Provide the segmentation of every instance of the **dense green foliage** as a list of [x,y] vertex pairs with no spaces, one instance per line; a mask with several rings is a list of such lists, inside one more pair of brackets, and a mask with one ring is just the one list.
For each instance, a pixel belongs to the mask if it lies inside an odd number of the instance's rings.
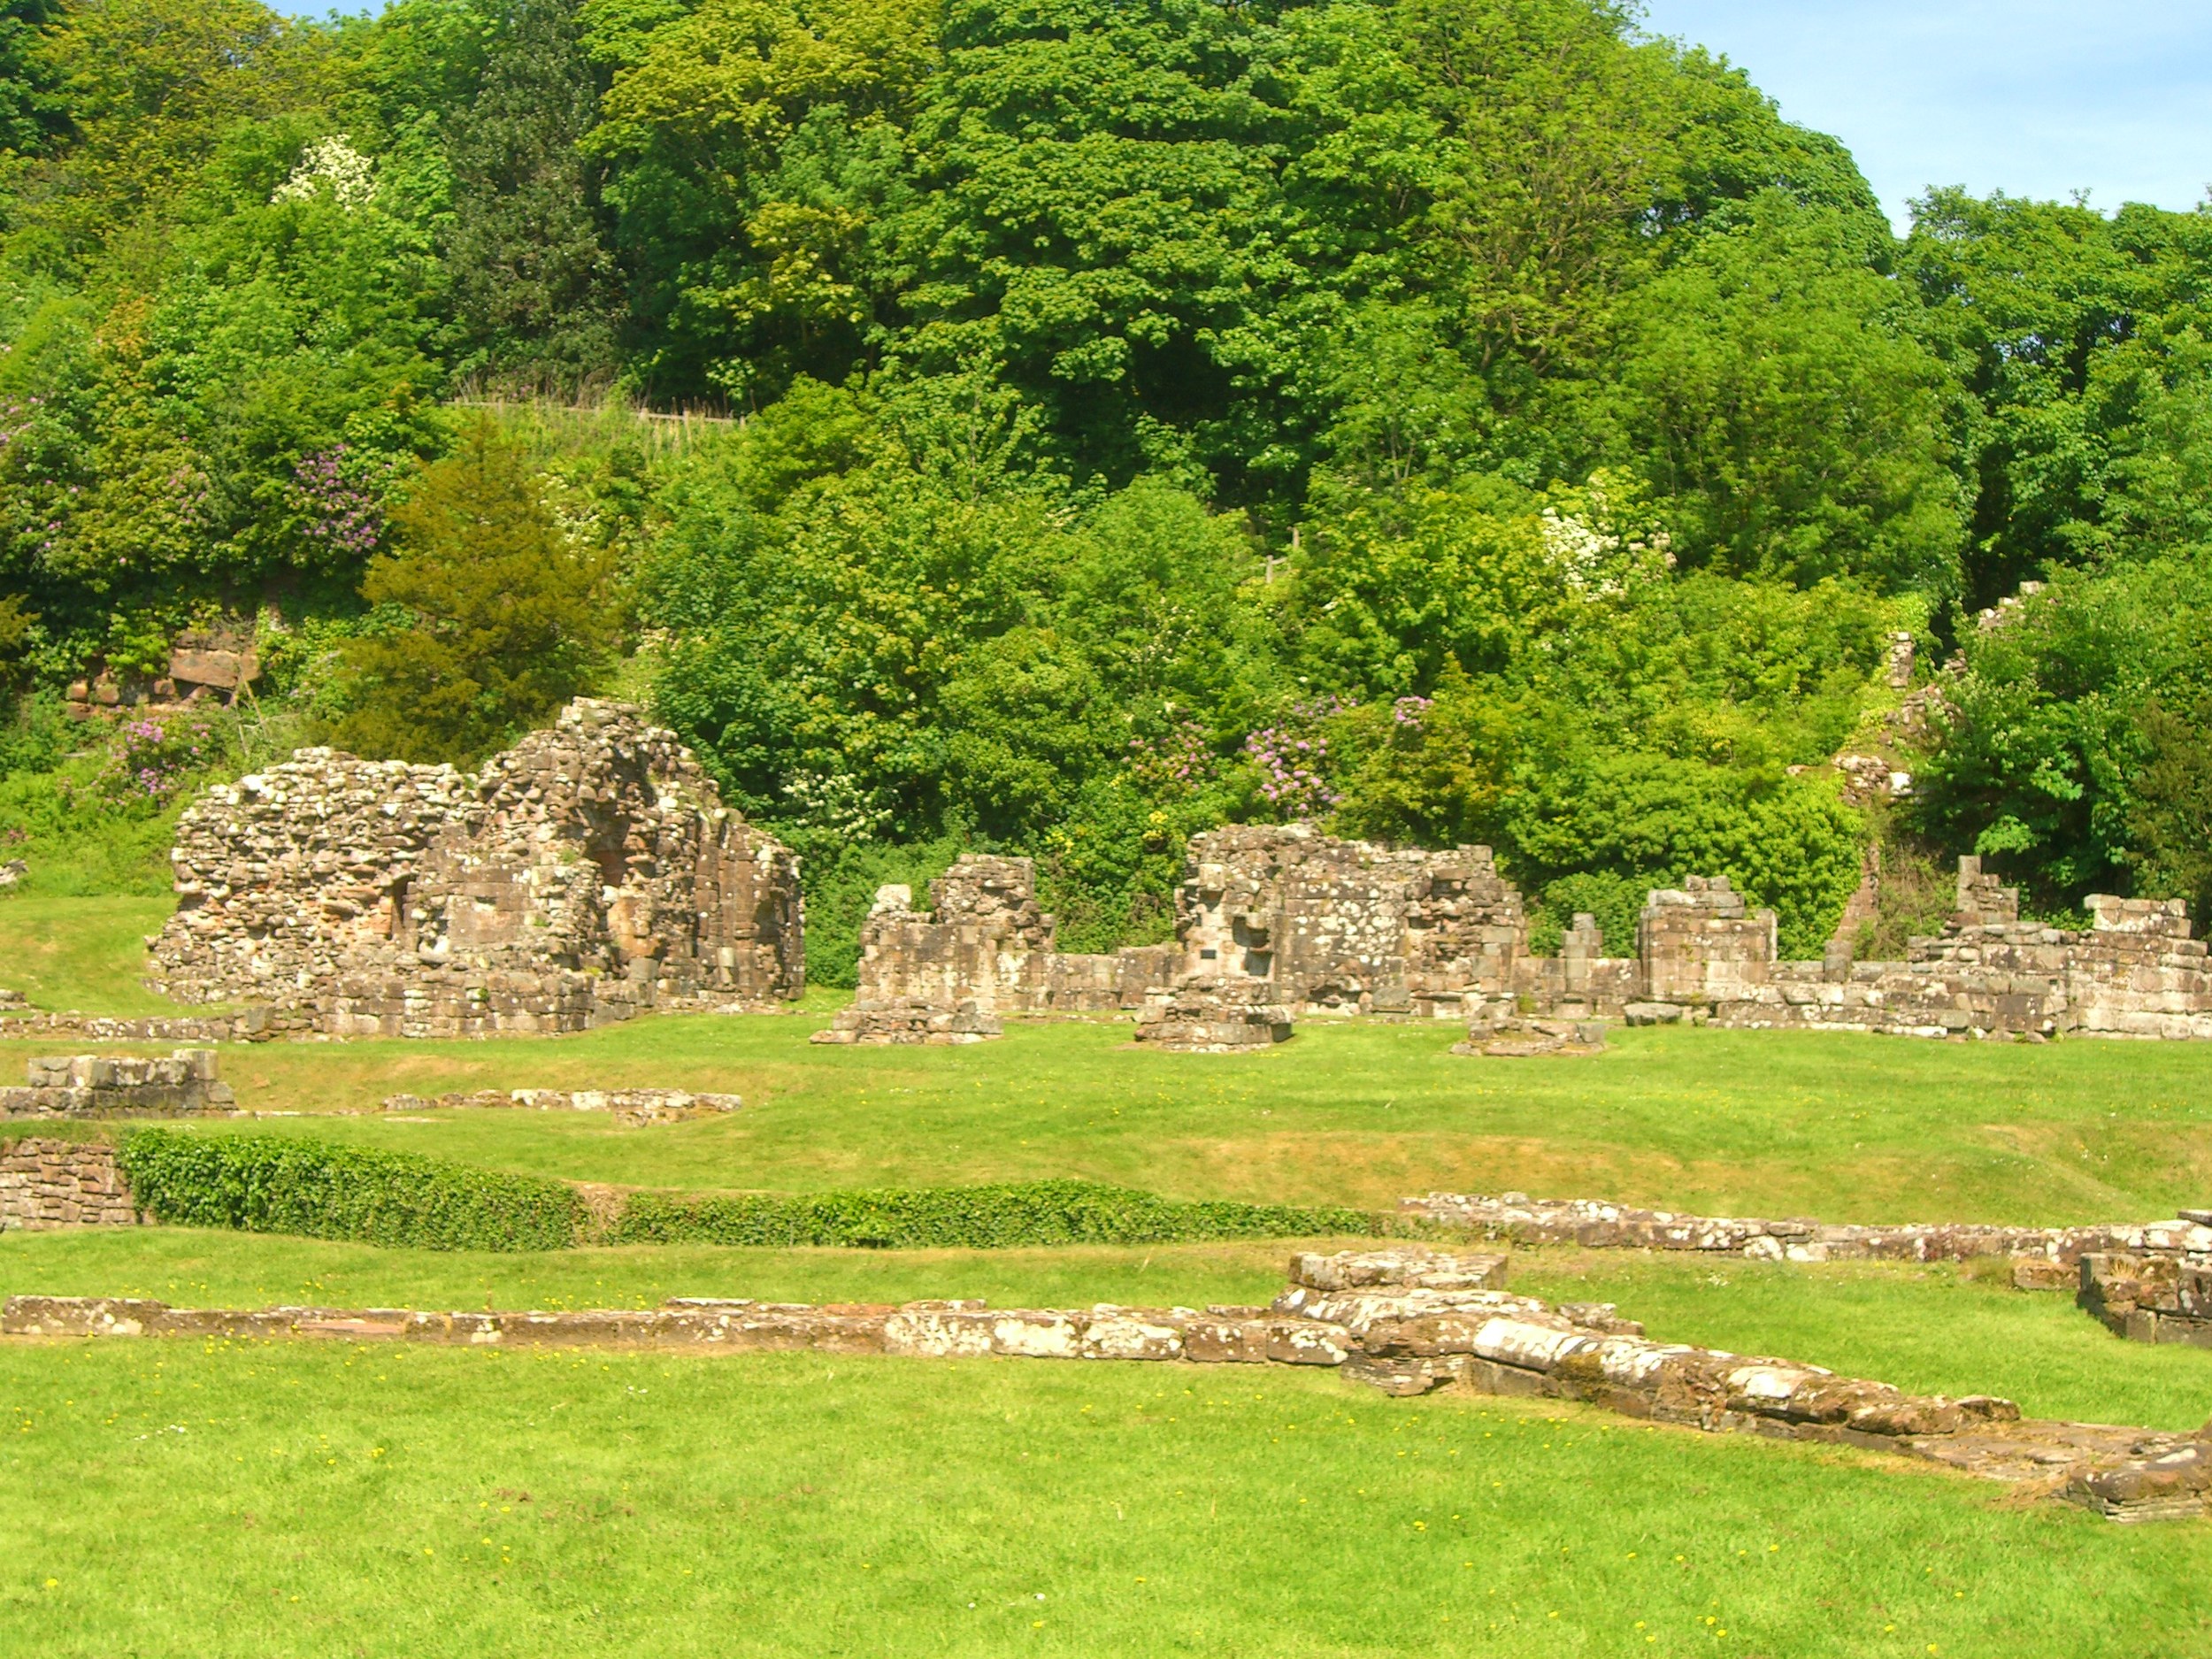
[[[143,1128],[121,1138],[117,1160],[140,1206],[167,1225],[220,1228],[440,1250],[541,1250],[570,1248],[591,1232],[576,1191],[560,1181],[480,1170],[446,1159],[334,1145],[316,1139],[259,1135],[202,1135]],[[627,1194],[605,1233],[610,1243],[998,1248],[1071,1244],[1141,1244],[1369,1233],[1380,1230],[1378,1217],[1348,1207],[1172,1201],[1131,1188],[1076,1179],[951,1187],[690,1197],[649,1193]]]
[[426,468],[392,519],[393,550],[372,559],[361,592],[373,608],[358,633],[341,648],[342,678],[335,693],[345,711],[332,723],[332,741],[359,752],[423,760],[475,760],[549,719],[565,701],[589,688],[611,653],[617,634],[609,609],[609,563],[596,549],[570,544],[515,447],[481,422],[469,427],[455,454]]
[[[1548,927],[1593,908],[1617,941],[1642,888],[1697,871],[1726,874],[1780,912],[1788,950],[1816,952],[1855,879],[1868,823],[1839,803],[1830,757],[1880,738],[1886,635],[1912,631],[1927,662],[1966,644],[1909,828],[1943,852],[1978,846],[2055,903],[2100,884],[2201,894],[2194,757],[2212,744],[2212,705],[2063,657],[2064,641],[2186,626],[2124,613],[2193,583],[2212,518],[2212,216],[1931,195],[1900,241],[1847,156],[1701,50],[1645,35],[1615,0],[397,0],[372,19],[292,22],[250,0],[21,0],[0,18],[0,674],[49,692],[96,668],[151,676],[180,629],[225,618],[257,634],[269,672],[257,741],[321,732],[373,753],[473,759],[578,689],[645,691],[745,809],[801,848],[825,932],[816,976],[844,979],[866,878],[922,873],[968,844],[1031,853],[1072,945],[1158,938],[1187,836],[1224,819],[1318,818],[1362,835],[1494,844]],[[1971,617],[2032,577],[2082,615],[2004,645]],[[19,735],[8,772],[47,779],[57,763]],[[53,791],[8,781],[0,829]]]
[[1047,1245],[1168,1243],[1378,1232],[1377,1217],[1349,1209],[1165,1200],[1149,1193],[1082,1180],[1065,1179],[963,1187],[680,1198],[639,1193],[627,1196],[610,1240],[618,1243],[710,1243],[720,1245],[1000,1248]]
[[530,1250],[564,1248],[577,1241],[584,1209],[573,1189],[557,1180],[486,1171],[433,1157],[335,1146],[311,1140],[260,1135],[197,1135],[157,1128],[127,1133],[118,1146],[117,1161],[139,1205],[165,1223],[440,1249]]

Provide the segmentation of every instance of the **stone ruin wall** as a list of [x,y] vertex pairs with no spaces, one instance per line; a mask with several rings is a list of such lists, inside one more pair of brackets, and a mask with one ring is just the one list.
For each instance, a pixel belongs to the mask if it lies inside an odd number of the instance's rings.
[[1499,877],[1489,849],[1474,845],[1443,852],[1385,849],[1325,836],[1302,824],[1286,826],[1233,826],[1193,836],[1177,906],[1181,972],[1191,977],[1263,980],[1276,987],[1277,1000],[1297,1015],[1371,1014],[1463,1019],[1486,1001],[1513,995],[1526,950],[1526,919],[1518,893]]
[[114,1147],[102,1142],[29,1137],[0,1141],[0,1230],[43,1231],[80,1225],[132,1225],[142,1220],[127,1182],[118,1170]]
[[2212,965],[2181,901],[2136,900],[2094,895],[2084,902],[2092,925],[2083,932],[2019,920],[2017,892],[1983,872],[1978,858],[1961,858],[1955,912],[1940,934],[1910,940],[1905,962],[1774,963],[1734,999],[1713,999],[1717,1023],[1741,1028],[1836,1029],[1935,1037],[1981,1034],[2212,1039]]
[[1176,951],[1173,946],[1131,947],[1110,955],[1062,954],[1056,950],[1056,920],[1036,903],[1033,860],[969,853],[930,885],[930,910],[914,910],[910,887],[897,884],[880,888],[862,931],[856,999],[816,1041],[828,1042],[959,1043],[998,1035],[1002,1014],[1094,1013],[1141,1008],[1148,993],[1171,985]]
[[172,856],[180,907],[153,944],[153,987],[182,1002],[244,1001],[305,1012],[328,1034],[451,1036],[582,1029],[652,1007],[757,1007],[796,996],[803,987],[803,926],[795,857],[720,803],[714,784],[680,742],[623,705],[581,699],[472,776],[445,766],[369,762],[326,749],[304,749],[266,772],[211,787],[181,817]]
[[[917,912],[905,888],[884,888],[864,930],[857,1010],[826,1041],[971,1041],[997,1033],[1002,1015],[1145,1010],[1139,1039],[1171,1047],[1263,1047],[1280,1039],[1286,1019],[1336,1015],[1459,1019],[1494,1035],[1524,1014],[1563,1020],[1706,1021],[1740,1028],[1842,1029],[1929,1036],[1981,1034],[2212,1037],[2212,966],[2179,902],[2091,898],[2092,928],[2076,933],[2018,920],[2018,894],[1962,859],[1955,912],[1941,934],[1913,941],[1906,962],[1854,963],[1839,951],[1819,962],[1779,961],[1775,912],[1749,905],[1725,878],[1688,878],[1679,888],[1653,890],[1639,918],[1634,956],[1609,956],[1594,919],[1577,915],[1553,957],[1529,956],[1523,901],[1483,846],[1434,852],[1379,848],[1291,826],[1230,826],[1194,836],[1177,902],[1177,943],[1094,956],[1057,954],[1052,918],[1037,907],[1032,861],[969,854],[931,887],[931,910]],[[1249,1040],[1231,1041],[1223,1022],[1241,1026]]]

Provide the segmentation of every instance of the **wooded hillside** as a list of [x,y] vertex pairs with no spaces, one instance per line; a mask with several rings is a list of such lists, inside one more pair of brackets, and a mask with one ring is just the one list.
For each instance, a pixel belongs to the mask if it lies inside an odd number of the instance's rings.
[[[1035,854],[1071,948],[1160,938],[1185,837],[1215,822],[1312,817],[1379,839],[1492,842],[1548,928],[1587,909],[1617,941],[1654,881],[1724,872],[1781,914],[1786,951],[1817,955],[1878,841],[1897,933],[1943,904],[1914,885],[1941,856],[1978,849],[2054,913],[2093,889],[2212,897],[2212,215],[1929,194],[1901,241],[1839,143],[1789,124],[1740,73],[1601,0],[408,0],[372,19],[300,24],[244,0],[0,0],[0,663],[21,706],[0,742],[0,833],[53,890],[160,887],[167,812],[189,783],[303,741],[468,763],[582,690],[641,696],[695,747],[737,803],[807,856],[818,975],[834,981],[867,891],[979,845]],[[128,698],[194,634],[251,644],[263,672],[234,705],[133,713]],[[1914,775],[1909,794],[1845,798],[1832,757],[1859,753]],[[101,678],[123,690],[113,720],[73,720],[67,697]],[[1896,633],[1915,637],[1921,698],[1890,682]]]

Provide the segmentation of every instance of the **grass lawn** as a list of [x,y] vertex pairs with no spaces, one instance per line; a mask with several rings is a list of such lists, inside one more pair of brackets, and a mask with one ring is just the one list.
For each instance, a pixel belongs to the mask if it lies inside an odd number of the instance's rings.
[[[1949,1044],[1831,1033],[1622,1031],[1598,1057],[1487,1062],[1451,1056],[1452,1026],[1307,1024],[1289,1045],[1261,1056],[1176,1056],[1136,1050],[1126,1022],[1010,1023],[1003,1041],[959,1048],[883,1049],[810,1046],[837,999],[817,993],[808,1010],[779,1016],[657,1018],[573,1037],[470,1042],[274,1043],[229,1049],[225,1071],[246,1108],[317,1114],[258,1126],[447,1155],[488,1166],[650,1187],[795,1190],[1083,1175],[1183,1196],[1391,1207],[1401,1195],[1439,1188],[1597,1196],[1707,1211],[1811,1214],[1828,1220],[1974,1220],[2048,1223],[2146,1218],[2212,1201],[2212,1044]],[[0,958],[42,1000],[157,1006],[136,985],[138,936],[159,924],[160,901],[0,900]],[[593,1116],[495,1110],[352,1118],[396,1091],[661,1084],[740,1093],[747,1108],[729,1118],[633,1132]],[[56,1045],[0,1043],[0,1071]]]
[[[1451,1056],[1449,1027],[1311,1023],[1282,1050],[1257,1056],[1166,1056],[1133,1048],[1125,1023],[1011,1024],[1002,1041],[950,1049],[838,1049],[807,1043],[822,1014],[651,1019],[567,1039],[442,1043],[269,1044],[228,1050],[225,1072],[249,1109],[371,1111],[386,1094],[486,1087],[661,1085],[740,1092],[747,1107],[728,1118],[633,1131],[594,1115],[490,1110],[265,1121],[256,1127],[440,1154],[488,1166],[652,1187],[789,1190],[1087,1175],[1180,1196],[1391,1207],[1401,1195],[1439,1188],[1605,1197],[1713,1212],[1809,1214],[1832,1220],[1973,1220],[2047,1223],[2150,1218],[2212,1197],[2212,1048],[2182,1044],[1955,1045],[1839,1034],[1656,1030],[1619,1032],[1608,1053],[1587,1058],[1481,1061]],[[0,1056],[7,1071],[52,1041]]]
[[[0,1294],[146,1294],[181,1306],[400,1306],[423,1309],[651,1307],[675,1294],[822,1302],[979,1296],[998,1306],[1263,1304],[1285,1285],[1286,1256],[1295,1248],[1371,1248],[1371,1240],[995,1250],[847,1250],[635,1246],[523,1255],[425,1252],[273,1236],[164,1228],[0,1234]],[[2212,1418],[2212,1352],[2123,1343],[2060,1295],[2014,1292],[1995,1263],[1920,1266],[1901,1263],[1770,1264],[1736,1259],[1548,1249],[1516,1253],[1509,1287],[1555,1300],[1613,1300],[1658,1339],[1808,1361],[1924,1392],[2006,1394],[2033,1415],[2189,1430]]]
[[157,932],[175,907],[173,900],[158,896],[59,897],[25,893],[0,896],[0,985],[21,992],[38,1009],[130,1015],[185,1012],[147,989],[141,981],[145,969],[144,937]]
[[1580,1409],[1448,1396],[1398,1403],[1306,1371],[766,1356],[718,1359],[417,1350],[396,1347],[116,1341],[0,1347],[8,1446],[0,1458],[0,1630],[10,1650],[59,1655],[698,1654],[1671,1655],[2174,1658],[2212,1652],[2212,1526],[2116,1527],[2083,1512],[2011,1503],[2000,1489],[1862,1454],[1648,1428]]
[[[957,1654],[1952,1655],[2212,1659],[2212,1524],[2126,1528],[1876,1455],[1652,1429],[1589,1409],[1448,1395],[1402,1402],[1305,1371],[751,1356],[547,1355],[331,1344],[0,1342],[0,1649],[58,1655]],[[999,1044],[910,1051],[810,1047],[834,997],[787,1017],[657,1018],[562,1041],[228,1047],[225,1070],[247,1107],[308,1115],[204,1129],[313,1134],[578,1179],[699,1190],[950,1183],[1075,1174],[1183,1196],[1389,1205],[1432,1187],[1609,1196],[1685,1208],[1859,1219],[2078,1220],[2145,1217],[2212,1196],[2212,1052],[2196,1045],[1945,1045],[1819,1034],[1631,1032],[1595,1059],[1483,1063],[1449,1056],[1449,1028],[1310,1024],[1286,1049],[1248,1057],[1148,1055],[1117,1022],[1013,1025]],[[1266,1301],[1293,1242],[983,1252],[624,1248],[496,1256],[157,1228],[0,1236],[0,1292],[151,1294],[180,1305],[634,1306],[697,1294],[819,1302],[973,1294],[1000,1305]],[[2012,1293],[1991,1266],[1795,1265],[1547,1249],[1517,1257],[1514,1286],[1543,1296],[1611,1299],[1657,1336],[1812,1361],[1916,1389],[2009,1394],[2031,1413],[2189,1428],[2212,1414],[2212,1353],[2123,1344],[2057,1296]],[[142,1012],[134,945],[166,907],[143,901],[0,900],[0,977],[50,1005]],[[748,1102],[733,1117],[636,1131],[590,1116],[500,1110],[351,1116],[396,1091],[630,1083],[733,1089]]]

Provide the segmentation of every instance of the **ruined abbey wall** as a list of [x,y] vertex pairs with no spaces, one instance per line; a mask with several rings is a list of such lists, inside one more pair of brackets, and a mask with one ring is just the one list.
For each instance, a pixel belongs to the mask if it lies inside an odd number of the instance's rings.
[[182,815],[172,858],[180,907],[152,946],[154,987],[183,1002],[241,1001],[307,1011],[330,1034],[448,1035],[581,1029],[655,1006],[763,1006],[800,994],[803,958],[796,858],[720,803],[714,784],[671,733],[647,725],[627,706],[582,699],[474,774],[305,749],[266,772],[211,787]]

